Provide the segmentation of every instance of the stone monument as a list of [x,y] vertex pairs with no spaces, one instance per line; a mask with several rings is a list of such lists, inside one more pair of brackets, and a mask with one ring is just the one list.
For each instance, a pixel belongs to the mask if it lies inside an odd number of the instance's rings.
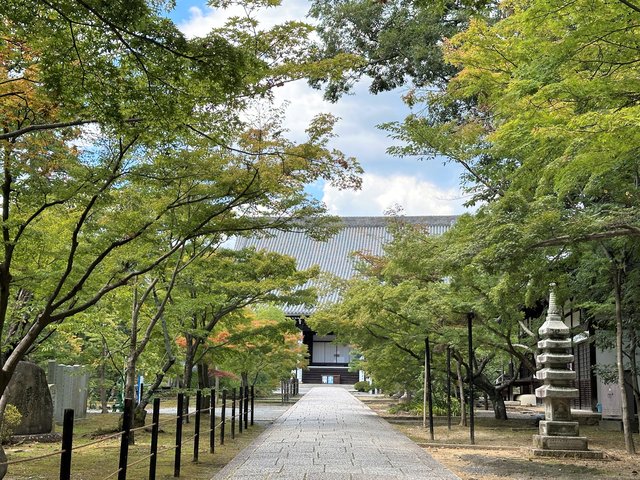
[[602,458],[602,452],[588,450],[587,438],[579,435],[579,423],[571,418],[571,401],[579,395],[574,385],[576,373],[568,368],[568,364],[573,362],[570,328],[563,322],[555,295],[555,284],[551,284],[548,312],[545,321],[538,331],[540,339],[537,346],[541,352],[537,357],[537,364],[543,366],[536,374],[536,378],[545,383],[535,391],[537,397],[543,400],[545,409],[545,420],[539,422],[539,434],[534,436],[534,455],[543,456],[569,456],[587,458]]
[[44,370],[34,363],[24,361],[20,361],[8,385],[2,400],[6,404],[13,404],[20,411],[22,418],[20,425],[13,430],[13,435],[30,435],[51,433],[53,424],[53,404]]

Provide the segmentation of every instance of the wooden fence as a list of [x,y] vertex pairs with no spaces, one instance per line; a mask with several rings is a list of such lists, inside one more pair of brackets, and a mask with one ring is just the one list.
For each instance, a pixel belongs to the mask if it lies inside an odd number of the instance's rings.
[[[174,477],[180,477],[182,454],[182,447],[188,442],[193,442],[193,461],[198,462],[201,436],[208,436],[210,454],[215,453],[215,434],[219,432],[219,444],[224,445],[226,433],[226,423],[230,424],[230,435],[232,439],[236,437],[236,426],[239,433],[254,425],[254,388],[245,387],[238,389],[232,389],[229,396],[226,390],[222,390],[221,415],[217,424],[215,420],[216,398],[216,389],[211,389],[209,397],[203,397],[201,390],[197,391],[195,412],[184,413],[185,397],[181,392],[177,397],[175,445],[158,450],[158,435],[160,428],[160,399],[155,397],[153,404],[152,423],[143,427],[131,428],[134,407],[131,399],[124,399],[123,430],[97,440],[79,445],[73,445],[74,409],[66,409],[64,413],[61,450],[33,458],[6,461],[5,465],[35,461],[56,455],[60,455],[60,480],[71,480],[73,453],[81,449],[120,437],[120,448],[118,469],[105,475],[104,480],[115,478],[119,480],[127,480],[127,468],[148,461],[148,480],[156,480],[156,467],[158,455],[166,451],[174,450]],[[132,462],[128,462],[129,442],[132,433],[151,427],[151,442],[149,454]],[[194,435],[183,439],[182,425],[194,416]],[[209,413],[209,424],[201,431],[201,413]],[[203,398],[209,398],[208,405],[203,405]],[[231,406],[231,415],[227,415],[228,406]]]

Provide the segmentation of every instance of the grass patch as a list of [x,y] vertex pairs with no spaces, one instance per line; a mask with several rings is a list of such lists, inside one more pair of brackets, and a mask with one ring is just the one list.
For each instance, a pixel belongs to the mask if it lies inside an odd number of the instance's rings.
[[[209,454],[209,416],[202,415],[198,463],[192,462],[193,452],[194,419],[183,425],[183,434],[181,478],[192,479],[209,479],[232,459],[256,437],[265,428],[258,425],[251,426],[241,434],[237,433],[234,441],[230,437],[230,425],[227,423],[227,433],[224,446],[219,445],[219,431],[216,431],[215,446],[215,454]],[[118,469],[120,438],[116,438],[72,451],[72,480],[98,480],[103,479]],[[174,470],[174,452],[173,448],[175,441],[175,415],[161,415],[158,445],[157,479],[172,479]],[[86,419],[78,420],[74,426],[74,449],[100,438],[99,432],[115,431],[120,414],[116,413],[107,414],[89,414]],[[59,478],[59,455],[30,462],[10,465],[6,479],[22,480],[55,479]],[[143,458],[149,455],[151,439],[150,431],[136,431],[135,436],[135,445],[129,446],[128,465],[141,461],[127,469],[127,478],[136,479],[147,478],[148,472],[149,460]],[[9,461],[40,456],[60,450],[60,444],[31,443],[4,447]],[[151,424],[149,416],[146,424]]]

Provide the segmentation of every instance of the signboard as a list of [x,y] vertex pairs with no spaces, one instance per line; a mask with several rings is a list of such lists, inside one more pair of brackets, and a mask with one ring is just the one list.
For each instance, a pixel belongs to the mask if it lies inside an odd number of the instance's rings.
[[621,394],[620,389],[617,383],[605,384],[600,379],[600,388],[601,396],[600,400],[602,408],[602,419],[622,419],[622,413]]

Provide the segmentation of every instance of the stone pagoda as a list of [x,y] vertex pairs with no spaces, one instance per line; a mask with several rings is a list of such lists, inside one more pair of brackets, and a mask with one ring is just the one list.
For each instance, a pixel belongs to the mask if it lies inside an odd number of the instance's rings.
[[555,295],[555,284],[551,284],[548,312],[545,321],[538,331],[540,339],[538,346],[541,353],[537,356],[537,364],[542,367],[536,374],[536,378],[545,383],[535,391],[537,397],[543,399],[545,410],[545,420],[539,422],[539,435],[534,435],[534,454],[541,456],[572,456],[596,458],[602,457],[602,453],[588,450],[586,437],[579,436],[579,423],[572,420],[571,409],[571,400],[578,397],[578,391],[575,387],[576,372],[569,369],[568,365],[573,362],[572,345],[569,327],[563,322]]

